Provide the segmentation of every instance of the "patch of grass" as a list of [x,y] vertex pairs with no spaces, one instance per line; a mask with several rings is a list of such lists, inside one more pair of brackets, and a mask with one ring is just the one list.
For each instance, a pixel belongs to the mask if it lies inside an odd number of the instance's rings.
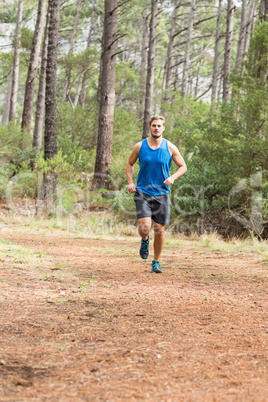
[[[90,213],[86,212],[81,216],[77,217],[73,216],[55,217],[49,219],[28,217],[15,215],[9,219],[13,231],[25,229],[25,233],[34,231],[40,235],[46,236],[48,232],[61,237],[66,236],[72,236],[77,238],[112,239],[122,237],[122,241],[127,236],[132,236],[134,241],[141,242],[137,233],[136,220],[131,218],[127,221],[122,221],[110,211],[92,212],[91,210]],[[268,261],[268,242],[254,238],[243,240],[235,239],[228,241],[224,240],[216,234],[207,234],[199,236],[195,234],[186,237],[182,234],[173,234],[172,229],[166,231],[165,247],[183,247],[188,246],[200,250],[205,249],[213,251],[220,251],[230,253],[253,253],[258,254],[263,262]],[[118,250],[108,247],[106,252],[121,255],[129,255],[129,251]],[[13,245],[13,252],[17,246],[17,253],[27,255],[27,253],[23,247]],[[5,242],[4,246],[0,244],[0,260],[4,258],[3,252],[6,251]],[[50,244],[56,244],[51,238]],[[35,252],[29,252],[32,256]],[[153,241],[153,232],[151,232],[152,238]]]
[[47,256],[45,254],[41,252],[37,257],[37,258],[41,258]]
[[203,278],[216,279],[224,279],[228,280],[229,279],[233,279],[234,277],[233,275],[229,274],[215,274],[210,272],[206,272],[203,274]]
[[40,279],[39,277],[39,280],[48,281],[53,277],[47,275],[43,275]]
[[86,284],[80,283],[78,287],[78,288],[80,292],[84,292],[86,289]]
[[254,253],[258,254],[264,258],[264,259],[268,260],[268,242],[264,240],[259,240],[255,238],[243,240],[235,239],[228,241],[222,239],[218,236],[214,234],[206,234],[201,236],[199,241],[203,246],[211,249],[212,250],[223,251],[229,253],[236,253],[240,252],[245,253]]
[[67,267],[63,264],[58,263],[53,267],[50,269],[53,271],[61,270]]
[[78,288],[80,292],[84,292],[86,290],[87,286],[88,285],[92,285],[94,280],[94,278],[90,278],[86,280],[88,281],[87,282],[86,284],[84,283],[80,283],[78,287]]
[[185,239],[181,239],[176,236],[172,235],[172,237],[170,237],[168,232],[167,231],[165,241],[165,245],[173,247],[184,246],[188,244],[189,242],[189,240]]
[[6,258],[15,260],[15,262],[26,263],[32,258],[36,257],[36,252],[19,245],[14,244],[11,242],[7,240],[0,240],[0,257],[3,262]]

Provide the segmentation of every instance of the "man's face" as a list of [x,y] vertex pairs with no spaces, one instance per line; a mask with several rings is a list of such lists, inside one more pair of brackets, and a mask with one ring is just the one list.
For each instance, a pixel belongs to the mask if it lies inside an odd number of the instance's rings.
[[156,139],[161,137],[165,128],[165,127],[162,120],[153,120],[150,126],[149,127],[151,134],[152,137]]

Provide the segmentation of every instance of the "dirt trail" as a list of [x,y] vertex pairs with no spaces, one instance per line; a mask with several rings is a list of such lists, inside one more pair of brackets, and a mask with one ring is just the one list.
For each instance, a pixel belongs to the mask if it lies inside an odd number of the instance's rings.
[[[163,274],[150,274],[150,262],[142,261],[138,255],[139,242],[133,238],[106,240],[72,238],[51,233],[48,237],[25,228],[21,233],[7,228],[0,233],[2,239],[8,240],[6,253],[1,262],[0,289],[0,401],[133,401],[137,400],[160,401],[268,401],[267,346],[268,329],[267,310],[268,305],[267,292],[268,265],[261,263],[257,255],[244,253],[232,254],[187,245],[166,246],[163,257]],[[11,244],[23,246],[15,256]]]

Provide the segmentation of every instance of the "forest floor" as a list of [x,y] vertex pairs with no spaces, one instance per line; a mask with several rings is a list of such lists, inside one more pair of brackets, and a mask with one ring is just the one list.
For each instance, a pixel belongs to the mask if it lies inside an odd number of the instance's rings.
[[150,273],[151,258],[145,262],[139,258],[139,240],[137,236],[81,236],[36,224],[30,225],[19,219],[10,220],[6,217],[0,224],[0,401],[133,401],[137,400],[158,401],[268,401],[268,336],[267,259],[253,251],[228,251],[206,246],[200,241],[168,237],[162,259],[163,274]]

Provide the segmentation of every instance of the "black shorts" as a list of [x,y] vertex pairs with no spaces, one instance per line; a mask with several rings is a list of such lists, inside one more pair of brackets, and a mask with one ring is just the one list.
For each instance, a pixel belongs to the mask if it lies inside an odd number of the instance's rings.
[[153,196],[140,192],[135,192],[134,199],[136,206],[137,219],[148,217],[152,218],[156,223],[163,224],[168,224],[170,215],[170,199],[168,194]]

